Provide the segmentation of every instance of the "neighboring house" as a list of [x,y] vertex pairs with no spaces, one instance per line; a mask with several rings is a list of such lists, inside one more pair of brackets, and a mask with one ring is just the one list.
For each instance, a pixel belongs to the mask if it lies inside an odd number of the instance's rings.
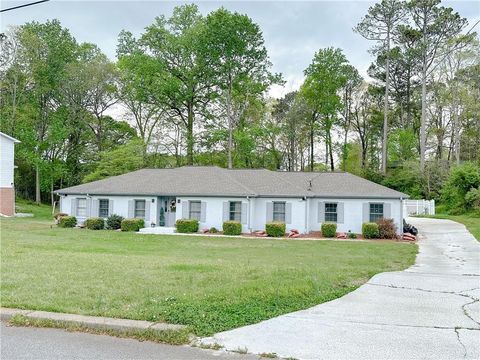
[[10,136],[0,132],[0,214],[6,216],[13,216],[15,213],[15,199],[14,176],[14,149],[15,143],[21,142]]
[[362,224],[382,217],[394,219],[399,232],[402,228],[403,212],[402,200],[409,196],[348,173],[340,172],[311,173],[307,172],[278,172],[266,170],[237,169],[229,170],[216,167],[187,166],[173,169],[145,169],[56,191],[60,198],[61,212],[76,216],[80,224],[88,217],[107,217],[113,213],[130,218],[144,218],[147,227],[153,226],[174,227],[176,219],[194,218],[199,220],[201,228],[215,227],[220,230],[225,220],[239,220],[243,225],[243,232],[265,229],[265,223],[272,221],[286,222],[287,229],[297,229],[304,233],[320,230],[321,223],[328,221],[336,222],[338,231],[350,231],[360,233]]

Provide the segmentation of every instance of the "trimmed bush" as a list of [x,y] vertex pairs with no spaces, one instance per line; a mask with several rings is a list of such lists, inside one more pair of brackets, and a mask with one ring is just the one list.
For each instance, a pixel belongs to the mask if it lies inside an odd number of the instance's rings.
[[198,232],[199,228],[199,221],[195,219],[180,219],[176,221],[176,226],[177,232],[182,233],[194,233]]
[[362,234],[365,239],[378,238],[379,238],[379,228],[377,223],[372,223],[368,222],[370,223],[363,223],[362,226]]
[[355,239],[357,238],[357,234],[350,231],[347,233],[347,237],[350,239]]
[[121,224],[124,219],[122,216],[114,214],[113,214],[109,216],[106,221],[106,229],[112,230],[116,230],[121,229]]
[[236,221],[226,221],[224,222],[223,223],[223,234],[226,235],[240,235],[242,231],[242,226],[240,222]]
[[210,233],[214,234],[219,232],[217,228],[213,227],[212,226],[209,230],[209,234]]
[[337,224],[332,222],[324,222],[326,223],[322,223],[321,228],[322,236],[330,238],[333,237],[337,236],[336,235]]
[[121,221],[121,230],[124,231],[133,231],[137,232],[138,231],[145,226],[145,224],[144,219],[138,218],[132,218],[128,219],[125,219]]
[[397,228],[393,219],[379,218],[376,222],[378,225],[379,237],[385,239],[393,239],[397,238],[397,232],[396,234]]
[[88,218],[85,222],[85,225],[87,229],[92,230],[100,230],[104,229],[105,225],[105,222],[103,218],[93,217],[92,218]]
[[286,228],[286,227],[285,223],[279,222],[270,222],[266,224],[266,232],[268,236],[273,237],[281,237],[285,236]]
[[72,216],[62,216],[64,217],[60,217],[58,221],[58,226],[64,228],[72,228],[76,226],[77,225],[77,221],[76,217]]

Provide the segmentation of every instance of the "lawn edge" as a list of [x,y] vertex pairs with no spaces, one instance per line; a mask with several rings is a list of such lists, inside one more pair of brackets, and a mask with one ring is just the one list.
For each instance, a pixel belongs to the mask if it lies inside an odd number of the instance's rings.
[[50,312],[30,310],[6,308],[1,307],[0,310],[0,317],[2,321],[6,321],[10,326],[31,327],[56,328],[64,329],[68,331],[75,331],[114,336],[119,337],[133,338],[142,341],[150,341],[174,345],[182,345],[190,343],[193,338],[192,334],[187,326],[162,323],[158,323],[136,320],[109,318]]

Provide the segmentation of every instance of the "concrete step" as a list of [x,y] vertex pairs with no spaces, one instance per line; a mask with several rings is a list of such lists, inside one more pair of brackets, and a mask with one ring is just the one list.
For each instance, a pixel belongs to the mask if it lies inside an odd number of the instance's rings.
[[139,230],[139,233],[144,234],[172,234],[176,233],[176,231],[175,227],[147,227]]

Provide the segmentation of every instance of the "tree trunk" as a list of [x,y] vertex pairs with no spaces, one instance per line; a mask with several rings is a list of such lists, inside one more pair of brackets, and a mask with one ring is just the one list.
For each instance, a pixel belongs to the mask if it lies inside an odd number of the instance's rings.
[[329,154],[330,160],[330,164],[331,170],[333,173],[334,169],[334,162],[333,155],[332,142],[330,128],[328,131]]
[[312,118],[310,129],[310,169],[313,173],[314,169],[314,119],[315,115],[313,115]]
[[385,174],[387,169],[387,152],[388,138],[387,140],[388,134],[388,114],[389,108],[388,104],[389,98],[389,83],[390,79],[389,68],[390,34],[388,30],[387,35],[387,46],[386,69],[386,77],[385,88],[384,111],[384,122],[383,127],[382,158],[382,162],[381,169],[383,174]]
[[40,172],[38,162],[35,167],[35,183],[36,195],[35,200],[37,204],[40,204],[41,202],[40,182]]
[[426,79],[426,65],[424,61],[422,72],[422,105],[421,112],[420,135],[420,170],[423,172],[425,168],[425,164],[426,142]]
[[227,94],[227,102],[226,106],[228,122],[228,168],[231,169],[233,168],[232,156],[233,138],[233,123],[231,107],[231,90],[230,88]]
[[193,125],[194,121],[193,110],[191,103],[188,107],[187,129],[187,164],[189,165],[193,165],[193,146],[194,142],[193,137]]
[[458,107],[458,103],[456,103],[454,107],[454,120],[453,124],[454,128],[454,148],[455,160],[457,165],[460,164],[460,127],[459,120]]

